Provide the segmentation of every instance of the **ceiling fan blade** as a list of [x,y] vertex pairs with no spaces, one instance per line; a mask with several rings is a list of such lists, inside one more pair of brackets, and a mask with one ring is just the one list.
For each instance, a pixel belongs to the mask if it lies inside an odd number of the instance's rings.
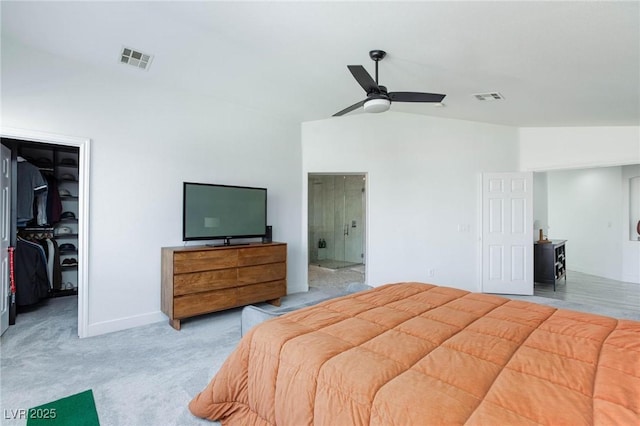
[[442,101],[446,95],[440,94],[429,93],[411,92],[391,92],[387,94],[391,100],[397,102],[428,102],[437,103]]
[[362,106],[366,101],[366,99],[365,99],[350,106],[342,110],[337,113],[333,114],[333,116],[341,116],[354,110]]
[[373,92],[378,93],[381,91],[375,81],[362,65],[348,65],[349,70],[357,81],[365,91],[368,94]]

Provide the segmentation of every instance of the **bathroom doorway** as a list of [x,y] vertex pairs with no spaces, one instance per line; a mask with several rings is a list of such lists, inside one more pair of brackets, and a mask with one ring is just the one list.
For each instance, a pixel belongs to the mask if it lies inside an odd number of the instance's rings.
[[354,282],[364,282],[365,268],[365,240],[366,176],[362,174],[309,174],[308,191],[309,285],[314,286],[331,286],[336,287]]

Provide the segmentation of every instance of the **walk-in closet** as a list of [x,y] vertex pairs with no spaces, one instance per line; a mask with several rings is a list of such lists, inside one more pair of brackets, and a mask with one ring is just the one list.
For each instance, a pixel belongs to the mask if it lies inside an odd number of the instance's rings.
[[14,305],[10,325],[15,322],[15,316],[25,315],[47,303],[48,299],[54,297],[76,296],[78,289],[78,271],[79,259],[78,252],[79,186],[79,149],[76,147],[2,138],[3,184],[3,236],[8,233],[9,245],[8,254],[10,299],[7,303]]

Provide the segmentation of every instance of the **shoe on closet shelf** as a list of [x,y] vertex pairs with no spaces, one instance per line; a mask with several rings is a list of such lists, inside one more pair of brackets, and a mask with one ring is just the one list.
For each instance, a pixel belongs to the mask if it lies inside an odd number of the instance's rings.
[[66,211],[62,213],[61,212],[60,219],[76,219],[76,217],[74,213],[70,211]]
[[68,243],[64,243],[60,245],[59,248],[60,253],[69,252],[74,252],[77,250],[74,244]]
[[54,229],[54,235],[57,236],[63,235],[72,234],[73,232],[71,228],[66,226],[59,226]]
[[61,266],[66,267],[68,267],[77,266],[78,264],[77,260],[74,258],[67,258],[62,261]]
[[60,176],[60,179],[64,181],[77,181],[76,177],[72,174],[69,173],[65,173]]

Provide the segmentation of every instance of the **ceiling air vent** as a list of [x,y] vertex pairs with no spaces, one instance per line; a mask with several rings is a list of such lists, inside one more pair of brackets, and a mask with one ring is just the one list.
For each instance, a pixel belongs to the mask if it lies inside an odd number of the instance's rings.
[[496,92],[490,92],[488,93],[484,93],[476,94],[472,95],[477,99],[481,101],[487,101],[504,100],[504,98],[500,93]]
[[149,67],[153,57],[152,55],[146,54],[128,47],[123,47],[121,53],[120,58],[120,62],[124,64],[128,64],[145,70]]

